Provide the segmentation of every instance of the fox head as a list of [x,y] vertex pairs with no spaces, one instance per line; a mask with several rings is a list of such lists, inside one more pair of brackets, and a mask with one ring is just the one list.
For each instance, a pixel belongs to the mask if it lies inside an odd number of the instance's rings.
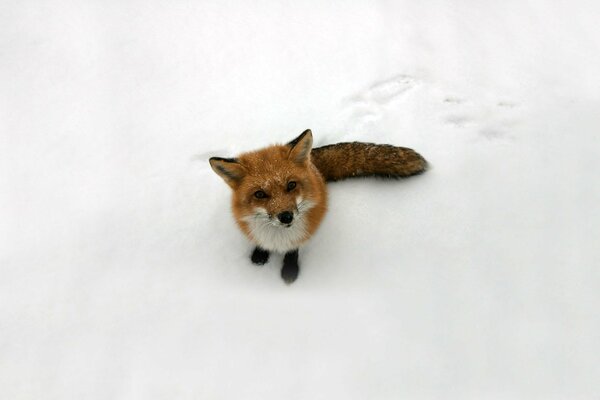
[[312,145],[312,132],[306,129],[299,137],[284,145],[274,145],[255,151],[244,153],[235,158],[226,158],[214,157],[210,159],[211,168],[233,189],[232,208],[237,223],[247,235],[265,249],[284,252],[297,247],[311,232],[311,210],[321,203],[325,207],[325,189],[323,180],[310,160]]

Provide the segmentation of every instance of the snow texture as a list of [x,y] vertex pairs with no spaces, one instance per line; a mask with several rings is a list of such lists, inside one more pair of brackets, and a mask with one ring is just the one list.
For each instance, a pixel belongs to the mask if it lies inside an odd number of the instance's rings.
[[[0,399],[592,399],[600,397],[600,138],[600,3],[591,0],[423,1],[143,1],[3,0],[0,11]],[[396,144],[417,149],[434,165],[426,174],[404,181],[359,180],[330,184],[330,211],[314,239],[300,252],[301,273],[297,282],[287,287],[279,277],[280,255],[261,268],[250,264],[251,246],[237,229],[229,210],[229,189],[210,168],[206,160],[292,139],[310,127],[317,145],[353,140]]]

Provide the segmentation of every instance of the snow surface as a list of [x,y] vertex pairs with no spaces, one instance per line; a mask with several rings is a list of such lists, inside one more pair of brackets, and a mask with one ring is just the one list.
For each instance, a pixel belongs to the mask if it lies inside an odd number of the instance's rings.
[[[0,5],[0,399],[596,399],[600,396],[600,184],[600,3],[593,1],[340,1],[67,1],[4,0]],[[363,180],[330,185],[331,210],[315,238],[300,252],[301,276],[289,287],[279,279],[280,256],[261,269],[249,263],[250,245],[237,230],[229,210],[229,189],[210,169],[206,160],[292,139],[306,128],[313,129],[316,145],[352,140],[392,143],[417,149],[434,164],[427,174],[400,182]]]

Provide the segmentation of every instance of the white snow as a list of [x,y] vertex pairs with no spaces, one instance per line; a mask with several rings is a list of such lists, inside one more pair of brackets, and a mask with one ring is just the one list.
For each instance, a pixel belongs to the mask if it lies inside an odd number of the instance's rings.
[[[600,397],[600,159],[600,3],[593,1],[289,1],[65,1],[5,0],[0,6],[0,399],[591,399]],[[300,252],[301,273],[297,282],[287,287],[279,277],[280,255],[261,268],[249,263],[251,246],[238,231],[229,210],[229,189],[210,168],[206,160],[289,140],[311,127],[317,145],[353,140],[389,143],[415,148],[434,165],[425,175],[399,182],[361,180],[330,185],[330,212],[315,238]]]

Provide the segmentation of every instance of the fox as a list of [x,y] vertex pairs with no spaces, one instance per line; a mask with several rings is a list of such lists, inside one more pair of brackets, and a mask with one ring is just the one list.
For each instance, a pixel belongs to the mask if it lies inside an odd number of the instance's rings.
[[271,253],[283,254],[281,277],[286,284],[295,282],[300,272],[299,261],[299,248],[307,243],[317,230],[324,218],[328,207],[327,183],[338,181],[348,178],[373,177],[392,179],[404,178],[421,174],[427,170],[428,164],[424,157],[412,149],[390,145],[359,142],[345,142],[314,148],[312,131],[308,129],[287,144],[276,144],[253,151],[243,153],[234,158],[211,157],[209,161],[211,168],[232,189],[231,208],[235,221],[242,232],[254,246],[250,259],[256,265],[267,264]]

